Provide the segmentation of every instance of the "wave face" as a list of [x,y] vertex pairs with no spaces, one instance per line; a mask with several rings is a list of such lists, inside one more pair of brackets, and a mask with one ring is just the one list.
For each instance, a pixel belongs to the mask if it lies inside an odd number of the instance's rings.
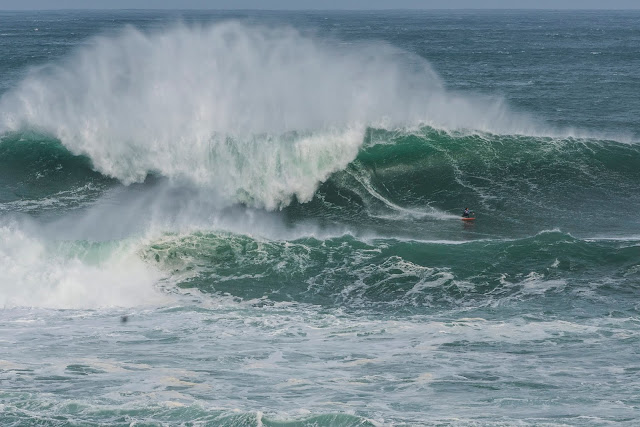
[[394,222],[411,222],[414,236],[421,236],[420,231],[429,225],[423,222],[428,219],[453,219],[468,205],[481,213],[486,232],[510,236],[535,233],[545,229],[557,228],[585,235],[593,235],[594,231],[624,233],[637,227],[638,221],[628,208],[640,205],[640,197],[635,190],[640,178],[640,149],[638,145],[603,140],[441,131],[427,127],[412,131],[368,129],[363,147],[356,158],[348,167],[332,176],[310,204],[294,206],[288,210],[294,215],[318,215],[340,221],[351,219],[359,223],[379,221],[386,229]]
[[27,212],[37,215],[45,211],[74,209],[95,201],[104,190],[114,185],[115,181],[94,171],[90,160],[83,156],[74,156],[56,139],[49,136],[31,132],[9,133],[0,137],[0,212]]
[[[96,425],[160,424],[377,426],[382,425],[570,425],[637,424],[640,256],[640,154],[635,93],[638,18],[632,14],[568,12],[332,12],[185,12],[183,25],[159,11],[67,12],[0,13],[0,173],[0,379],[1,425],[65,424]],[[465,206],[476,212],[474,223],[459,220]],[[608,105],[611,96],[626,101]]]

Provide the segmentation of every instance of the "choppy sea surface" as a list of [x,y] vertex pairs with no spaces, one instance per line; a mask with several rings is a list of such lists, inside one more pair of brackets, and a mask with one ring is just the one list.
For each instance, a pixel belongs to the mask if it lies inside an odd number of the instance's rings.
[[[228,12],[132,11],[0,12],[0,425],[410,426],[640,425],[640,13],[627,11],[535,11]],[[465,206],[475,212],[475,222],[459,220]]]

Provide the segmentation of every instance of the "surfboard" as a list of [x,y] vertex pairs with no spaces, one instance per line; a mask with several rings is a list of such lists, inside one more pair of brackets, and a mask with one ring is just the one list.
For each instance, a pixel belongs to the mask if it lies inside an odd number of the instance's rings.
[[475,217],[462,217],[460,218],[464,221],[471,221],[475,220]]

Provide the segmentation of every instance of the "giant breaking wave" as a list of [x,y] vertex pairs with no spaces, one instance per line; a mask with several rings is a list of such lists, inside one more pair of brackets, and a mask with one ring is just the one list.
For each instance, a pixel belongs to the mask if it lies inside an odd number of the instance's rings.
[[202,27],[175,26],[162,32],[143,32],[129,27],[117,34],[97,37],[62,61],[31,70],[26,79],[0,99],[0,133],[30,129],[57,138],[73,155],[87,155],[96,171],[127,184],[144,181],[150,172],[209,190],[225,201],[273,210],[287,205],[294,199],[303,202],[310,200],[321,182],[356,158],[368,127],[403,128],[421,125],[450,129],[469,129],[502,133],[537,133],[530,119],[510,112],[500,99],[450,93],[424,59],[382,44],[345,45],[319,40],[290,29],[276,29],[229,22]]

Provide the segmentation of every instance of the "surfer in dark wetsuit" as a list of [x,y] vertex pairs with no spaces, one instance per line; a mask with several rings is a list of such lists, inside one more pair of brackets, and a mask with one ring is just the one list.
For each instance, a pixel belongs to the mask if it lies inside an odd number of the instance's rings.
[[470,212],[469,208],[465,208],[463,212],[462,217],[467,218],[471,217],[470,216]]

